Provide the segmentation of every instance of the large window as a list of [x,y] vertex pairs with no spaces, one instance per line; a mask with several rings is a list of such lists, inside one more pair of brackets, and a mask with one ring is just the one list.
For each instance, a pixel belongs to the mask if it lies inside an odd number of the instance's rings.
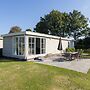
[[25,47],[25,42],[24,37],[15,37],[15,55],[24,55]]
[[46,49],[46,39],[42,38],[29,37],[28,41],[29,45],[28,43],[29,47],[28,53],[29,55],[32,54],[30,55],[37,54],[44,54]]
[[41,47],[41,54],[45,53],[46,46],[45,48],[46,44],[46,39],[41,38],[41,45],[40,43]]
[[29,49],[28,53],[31,54],[35,54],[35,38],[31,37],[30,36],[28,42],[29,40],[28,44],[29,42]]

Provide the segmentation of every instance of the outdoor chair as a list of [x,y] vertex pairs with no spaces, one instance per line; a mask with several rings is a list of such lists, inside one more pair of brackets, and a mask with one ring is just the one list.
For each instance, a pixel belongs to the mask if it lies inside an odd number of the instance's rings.
[[63,55],[66,60],[72,60],[71,55],[70,53],[64,53],[64,55]]
[[71,54],[71,58],[73,59],[77,59],[78,60],[80,56],[80,54],[78,52],[74,54]]
[[72,60],[79,59],[80,55],[78,52],[69,52],[71,53],[67,52],[69,53],[64,53],[64,55],[62,56],[64,56],[66,60]]

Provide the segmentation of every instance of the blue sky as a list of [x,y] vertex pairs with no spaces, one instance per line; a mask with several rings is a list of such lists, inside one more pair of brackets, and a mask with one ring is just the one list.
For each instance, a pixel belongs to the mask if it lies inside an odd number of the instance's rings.
[[29,28],[33,29],[37,23],[38,21],[39,23],[40,17],[42,17],[46,14],[47,14],[54,9],[57,10],[61,11],[62,12],[69,12],[74,10],[74,9],[82,12],[82,14],[83,14],[87,17],[89,18],[90,16],[90,0],[0,0],[0,34],[4,34],[8,33],[11,27],[16,25],[21,27],[24,30],[28,28]]

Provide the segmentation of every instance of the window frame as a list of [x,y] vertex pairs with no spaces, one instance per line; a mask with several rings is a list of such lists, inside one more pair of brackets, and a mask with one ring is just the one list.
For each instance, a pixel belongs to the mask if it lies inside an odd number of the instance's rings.
[[[35,37],[28,37],[28,55],[35,55],[36,54],[36,38]],[[34,39],[34,42],[32,42],[32,38]],[[31,41],[31,42],[29,42],[29,39],[31,39],[30,41]],[[32,46],[34,45],[34,48],[32,48]],[[31,49],[30,49],[30,46],[31,46]],[[33,51],[34,51],[34,52]],[[32,53],[33,52],[33,53]]]
[[[28,55],[37,55],[36,52],[36,38],[40,38],[40,54],[45,54],[46,52],[46,38],[41,37],[37,37],[29,36],[28,39]],[[32,44],[32,38],[34,38],[34,42]],[[34,44],[34,48],[32,49],[32,45]],[[29,39],[31,38],[31,41],[30,39],[31,43],[30,44]],[[34,53],[32,53],[32,50],[35,50],[34,51]],[[43,41],[45,43],[42,43],[42,39]],[[30,46],[31,45],[31,49],[30,51]],[[42,46],[43,46],[43,47],[42,48]],[[30,52],[31,52],[31,53],[30,54]]]
[[[23,36],[15,36],[14,39],[14,55],[19,56],[24,56],[25,54],[25,37]],[[23,41],[20,41],[20,39],[22,39],[23,37]],[[16,39],[17,37],[17,41],[16,43]],[[23,45],[23,49],[22,51],[22,47]],[[17,44],[17,48],[16,46]],[[21,48],[20,46],[21,44]],[[17,49],[17,50],[16,51],[16,49]],[[20,50],[20,51],[19,52],[19,50]]]

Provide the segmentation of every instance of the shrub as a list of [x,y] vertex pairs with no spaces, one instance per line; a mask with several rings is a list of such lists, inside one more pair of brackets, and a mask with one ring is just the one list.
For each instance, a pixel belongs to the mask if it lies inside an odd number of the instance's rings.
[[75,48],[66,48],[66,52],[75,52]]
[[79,52],[79,53],[81,56],[84,51],[83,49],[78,49],[75,51]]
[[86,53],[90,54],[90,49],[84,49],[84,53]]
[[75,47],[77,49],[87,49],[85,51],[88,49],[90,49],[90,37],[86,37],[85,39],[81,39],[77,40]]

